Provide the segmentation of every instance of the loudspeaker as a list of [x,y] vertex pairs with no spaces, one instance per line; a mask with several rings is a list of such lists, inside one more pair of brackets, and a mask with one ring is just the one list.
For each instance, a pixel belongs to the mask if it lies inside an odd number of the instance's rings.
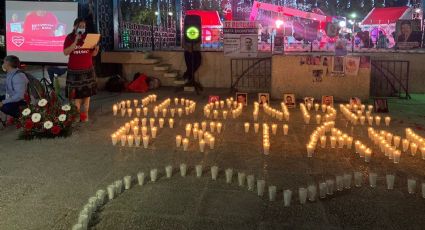
[[199,43],[202,41],[202,28],[201,17],[198,15],[186,15],[184,21],[184,39],[186,43],[190,42]]

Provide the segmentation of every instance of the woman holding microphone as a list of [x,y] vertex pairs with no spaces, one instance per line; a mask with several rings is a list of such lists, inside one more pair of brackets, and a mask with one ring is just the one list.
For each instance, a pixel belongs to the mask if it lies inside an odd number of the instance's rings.
[[82,48],[87,34],[85,30],[86,26],[85,20],[81,18],[77,18],[74,22],[74,29],[65,39],[63,52],[67,57],[69,54],[68,68],[68,72],[66,80],[66,95],[71,101],[72,99],[80,114],[80,121],[84,122],[88,121],[88,115],[90,103],[90,97],[96,94],[97,90],[97,85],[95,73],[94,71],[92,58],[98,54],[99,48],[99,44],[90,49]]

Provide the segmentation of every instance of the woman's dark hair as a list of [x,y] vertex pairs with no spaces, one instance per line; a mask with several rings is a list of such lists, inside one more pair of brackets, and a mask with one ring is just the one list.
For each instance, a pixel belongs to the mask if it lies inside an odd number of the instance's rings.
[[408,25],[411,26],[411,22],[408,20],[403,20],[400,25],[400,27],[404,25]]
[[[76,27],[77,26],[82,22],[86,23],[86,20],[84,18],[80,17],[79,17],[75,19],[74,22],[73,26]],[[77,32],[75,30],[75,27],[72,32],[73,33]]]
[[18,57],[13,55],[8,55],[10,56],[6,56],[4,59],[4,61],[9,63],[13,68],[19,68],[20,66],[20,61]]

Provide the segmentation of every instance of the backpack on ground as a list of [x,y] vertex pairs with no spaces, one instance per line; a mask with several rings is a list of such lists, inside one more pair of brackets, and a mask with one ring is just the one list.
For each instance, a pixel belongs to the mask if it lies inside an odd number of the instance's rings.
[[105,85],[105,89],[110,92],[123,92],[126,88],[126,80],[119,75],[112,75],[108,80]]

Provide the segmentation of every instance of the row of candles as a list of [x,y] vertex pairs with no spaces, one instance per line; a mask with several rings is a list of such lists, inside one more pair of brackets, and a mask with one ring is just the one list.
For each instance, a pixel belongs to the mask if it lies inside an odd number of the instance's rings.
[[[406,136],[406,139],[420,147],[421,151],[425,148],[425,139],[421,136],[417,134],[409,128],[406,128],[405,132]],[[424,154],[422,157],[425,160]]]
[[[410,147],[410,154],[414,157],[416,154],[419,147],[422,157],[425,161],[425,146],[420,144],[419,145],[415,142],[408,139],[403,139],[402,140],[400,136],[396,136],[389,132],[383,130],[379,132],[376,131],[372,128],[368,128],[368,134],[369,138],[373,141],[376,146],[377,144],[382,152],[391,159],[393,159],[395,163],[399,163],[401,154],[402,152],[407,153]],[[400,148],[400,142],[401,144],[401,150],[397,149]]]
[[[139,103],[139,100],[137,99],[132,99],[134,100],[129,100],[124,101],[124,100],[116,104],[117,111],[118,109],[127,108],[132,108],[132,101],[134,102],[133,103],[134,107],[138,107]],[[141,99],[141,106],[144,107],[153,102],[156,102],[157,98],[157,95],[153,94],[151,94]]]
[[[217,101],[206,104],[203,109],[205,117],[210,118],[211,114],[211,110],[214,119],[218,119],[219,113],[219,109],[221,109],[224,111],[222,111],[223,119],[227,119],[228,111],[226,110],[223,110],[225,108],[225,102],[223,100]],[[235,109],[239,108],[238,107],[238,103],[231,97],[226,99],[227,108],[231,111],[232,111],[232,108]]]
[[[272,134],[275,135],[277,134],[278,126],[277,124],[273,123],[271,126],[272,130]],[[244,129],[245,133],[249,133],[249,132],[251,125],[249,122],[245,122],[244,125]],[[288,134],[289,126],[287,124],[283,124],[282,126],[283,134],[286,135]],[[258,133],[260,125],[258,124],[260,123],[255,123],[253,124],[254,128],[254,132],[257,133]],[[264,122],[263,127],[266,125],[269,126],[265,123]]]
[[[362,172],[357,171],[353,173],[344,173],[317,183],[310,184],[306,187],[298,187],[298,200],[301,205],[307,204],[307,200],[314,203],[317,199],[324,199],[327,197],[331,197],[337,192],[341,192],[345,190],[350,190],[353,186],[358,188],[363,186],[364,180]],[[125,191],[131,189],[134,179],[130,174],[121,179],[117,180],[107,186],[106,191],[102,189],[98,190],[95,195],[89,198],[87,203],[83,207],[79,214],[77,222],[72,228],[72,230],[82,230],[88,229],[89,224],[95,214],[106,202],[114,199]],[[255,180],[255,175],[247,175],[243,172],[237,172],[237,182],[239,187],[244,187],[246,182],[247,191],[254,191],[256,186],[257,196],[264,196],[266,186],[266,182],[263,178]],[[290,207],[293,199],[293,191],[289,189],[284,189],[282,197],[284,207]],[[414,195],[417,191],[417,180],[412,177],[407,180],[407,192]],[[396,178],[394,174],[385,174],[386,189],[393,190]],[[273,185],[268,185],[268,199],[272,202],[277,200],[277,186]],[[369,172],[368,177],[368,183],[371,188],[377,188],[377,182],[378,174],[374,172]],[[235,173],[231,167],[224,170],[226,184],[231,184]],[[138,172],[135,178],[138,185],[142,186],[146,184],[146,176],[144,172]],[[149,173],[150,181],[154,183],[158,180],[158,176],[159,172],[157,168],[152,168]],[[219,174],[219,170],[218,166],[211,166],[210,171],[212,180],[217,180]],[[173,166],[168,164],[165,168],[166,178],[170,179],[173,174]],[[203,171],[203,165],[195,165],[196,178],[201,178]],[[184,177],[187,175],[187,165],[183,163],[179,167],[181,176]],[[425,182],[421,182],[421,197],[425,199]]]
[[[380,125],[382,119],[381,116],[373,116],[371,115],[371,111],[366,112],[366,116],[362,116],[362,110],[354,110],[358,113],[353,112],[351,108],[354,106],[349,105],[345,105],[341,104],[340,107],[340,111],[342,112],[346,119],[350,121],[353,125],[357,125],[359,123],[362,125],[364,125],[367,119],[368,124],[371,126],[375,123],[376,127]],[[389,126],[391,121],[391,117],[387,116],[383,118],[386,126]]]
[[[265,113],[273,118],[275,118],[280,121],[283,121],[284,118],[287,122],[288,120],[289,122],[290,114],[287,107],[284,103],[281,103],[282,109],[282,111],[280,111],[276,109],[273,108],[267,104],[263,104],[263,110]],[[253,115],[254,121],[257,121],[258,119],[259,103],[257,102],[254,103],[254,108]]]
[[207,124],[205,121],[201,123],[201,126],[199,126],[199,123],[194,123],[193,125],[190,123],[186,124],[185,129],[185,135],[184,139],[180,134],[176,136],[176,148],[183,147],[183,151],[187,151],[189,144],[190,140],[189,138],[193,135],[194,140],[199,140],[199,146],[200,152],[205,152],[205,145],[209,145],[210,149],[214,149],[215,145],[215,137],[211,134],[217,132],[219,135],[222,131],[222,127],[223,127],[221,122],[213,122],[213,121],[209,123],[210,132],[207,131]]
[[[326,113],[324,117],[322,118],[323,117],[319,114],[318,113],[315,117],[316,121],[316,124],[321,124],[322,120],[326,122],[335,120],[336,118],[336,111],[333,107],[329,106],[327,106],[323,104],[322,107],[322,108],[326,108],[321,110]],[[303,116],[303,119],[305,124],[309,124],[311,119],[311,118],[308,107],[304,103],[300,103],[300,109]],[[307,103],[307,105],[311,105],[311,103]]]
[[[155,139],[157,135],[158,129],[155,125],[156,119],[152,118],[149,119],[150,131],[149,137],[147,123],[148,119],[144,118],[140,119],[135,117],[132,121],[125,123],[125,125],[121,127],[115,132],[111,135],[112,145],[116,146],[120,140],[122,146],[126,146],[133,147],[131,146],[139,147],[142,142],[145,149],[148,145],[150,135],[152,139]],[[168,118],[168,124],[169,128],[174,128],[174,118]],[[163,128],[165,122],[164,118],[159,118],[158,121],[159,128]],[[141,127],[139,127],[139,123],[141,123]]]

